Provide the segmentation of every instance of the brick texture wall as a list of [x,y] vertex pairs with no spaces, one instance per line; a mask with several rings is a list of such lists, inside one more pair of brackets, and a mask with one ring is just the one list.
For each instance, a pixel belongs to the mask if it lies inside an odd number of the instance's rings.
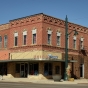
[[[60,52],[64,54],[65,52],[64,53],[65,45],[65,21],[43,14],[36,14],[31,16],[18,19],[12,20],[7,24],[9,25],[3,25],[5,26],[0,25],[0,36],[2,36],[2,49],[0,49],[0,50],[7,49],[11,51],[9,52],[16,52],[32,50],[47,50],[52,52],[52,50],[57,52],[60,53]],[[86,53],[86,55],[87,55],[88,55],[88,28],[84,27],[83,26],[72,23],[68,23],[68,30],[69,28],[68,32],[70,32],[75,29],[78,31],[77,40],[77,42],[76,49],[73,49],[73,40],[74,32],[71,33],[69,37],[69,51],[68,53],[72,55],[74,58],[74,59],[78,61],[77,63],[73,63],[73,67],[74,72],[73,72],[79,79],[80,75],[79,77],[80,72],[79,69],[80,63],[79,65],[80,60],[79,56],[78,58],[80,47],[80,38],[83,37],[84,39],[84,45]],[[37,30],[37,42],[34,46],[32,43],[32,31],[35,27]],[[47,31],[48,29],[52,30],[52,37],[51,35],[52,39],[50,40],[52,40],[51,45],[48,45],[47,42]],[[56,33],[58,30],[61,34],[61,46],[58,47],[56,44],[56,35],[57,37]],[[23,37],[22,34],[25,29],[27,32],[27,45],[25,46],[23,46],[22,41],[23,41]],[[14,32],[18,32],[18,47],[14,47]],[[88,78],[87,69],[88,63],[88,59],[87,59],[88,57],[86,56],[86,57],[85,59],[84,57],[85,71],[85,77]],[[6,48],[3,47],[4,45],[4,35],[8,35],[8,47]],[[65,57],[61,58],[64,59],[64,58]],[[72,63],[70,63],[71,64],[72,66]],[[5,28],[6,26],[6,30]]]

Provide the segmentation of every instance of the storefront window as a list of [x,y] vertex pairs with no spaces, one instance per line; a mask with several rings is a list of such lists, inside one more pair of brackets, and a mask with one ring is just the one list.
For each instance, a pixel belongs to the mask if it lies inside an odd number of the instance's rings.
[[45,76],[52,75],[52,63],[45,63],[44,66],[44,74]]
[[20,64],[16,64],[16,73],[20,73]]
[[7,64],[5,63],[0,63],[0,75],[7,75]]
[[38,63],[29,63],[29,75],[38,75],[39,71],[39,67]]
[[55,66],[55,74],[60,74],[60,66]]

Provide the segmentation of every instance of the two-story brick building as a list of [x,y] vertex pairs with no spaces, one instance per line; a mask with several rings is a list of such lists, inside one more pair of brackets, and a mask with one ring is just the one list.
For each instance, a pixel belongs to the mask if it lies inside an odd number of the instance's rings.
[[[3,74],[4,77],[26,77],[30,79],[32,78],[37,79],[52,78],[52,75],[57,74],[61,74],[63,79],[64,75],[64,73],[65,65],[64,67],[65,61],[65,21],[60,19],[49,16],[42,13],[39,14],[37,14],[25,17],[12,20],[9,21],[9,23],[0,25],[0,74]],[[88,37],[87,39],[88,33],[88,28],[72,23],[69,22],[68,25],[69,32],[76,29],[78,31],[78,35],[76,36],[75,37],[74,33],[71,33],[68,39],[68,52],[69,56],[68,61],[69,59],[69,64],[71,67],[71,76],[77,78],[83,77],[84,78],[88,78],[88,54],[88,47],[87,42],[88,44]]]

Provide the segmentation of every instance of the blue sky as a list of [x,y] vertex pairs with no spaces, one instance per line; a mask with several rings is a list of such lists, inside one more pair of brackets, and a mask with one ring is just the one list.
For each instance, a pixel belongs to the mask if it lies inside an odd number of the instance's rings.
[[70,22],[81,25],[87,27],[88,27],[88,0],[0,0],[0,24],[4,24],[9,22],[9,20],[11,20],[27,16],[40,13],[44,13],[51,16],[62,19],[63,20],[64,20],[67,14],[68,18],[69,22]]

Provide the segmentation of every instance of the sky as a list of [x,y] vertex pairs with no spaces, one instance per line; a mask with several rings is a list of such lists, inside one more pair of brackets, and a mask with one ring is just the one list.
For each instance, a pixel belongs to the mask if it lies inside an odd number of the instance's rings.
[[15,19],[23,17],[32,15],[40,13],[43,13],[47,15],[52,16],[56,18],[58,18],[64,20],[65,20],[67,14],[68,20],[68,21],[73,23],[87,27],[88,27],[88,0],[0,0],[0,25],[2,24],[9,23],[9,21]]

